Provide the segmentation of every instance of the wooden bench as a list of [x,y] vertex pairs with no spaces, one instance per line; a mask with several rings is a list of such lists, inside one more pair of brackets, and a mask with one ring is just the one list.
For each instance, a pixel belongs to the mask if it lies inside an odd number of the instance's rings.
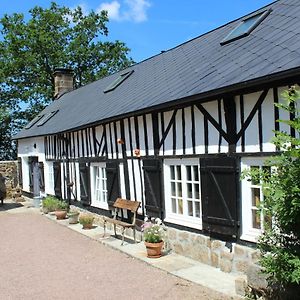
[[[103,237],[105,236],[106,228],[106,223],[108,222],[113,224],[115,236],[116,236],[116,227],[117,225],[122,227],[122,241],[121,245],[123,245],[124,241],[124,237],[125,229],[128,228],[133,228],[134,242],[136,242],[136,214],[141,202],[136,201],[133,201],[120,198],[117,198],[113,205],[114,209],[114,216],[113,218],[105,217],[103,218],[104,222],[104,232]],[[118,219],[119,214],[120,210],[124,210],[123,209],[127,210],[127,215],[129,211],[133,214],[131,223],[126,222]],[[121,211],[122,215],[123,217],[123,211],[122,213]]]

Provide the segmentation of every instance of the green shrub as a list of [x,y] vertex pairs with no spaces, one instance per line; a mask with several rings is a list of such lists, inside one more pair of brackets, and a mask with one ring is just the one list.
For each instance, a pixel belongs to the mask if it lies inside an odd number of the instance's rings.
[[285,132],[277,132],[273,141],[277,148],[281,150],[281,154],[270,159],[265,165],[272,167],[272,172],[267,175],[263,172],[249,172],[247,176],[259,178],[262,183],[262,187],[264,195],[264,200],[260,209],[267,218],[265,229],[259,241],[258,246],[262,254],[260,262],[268,276],[269,285],[277,288],[280,291],[276,294],[286,291],[291,287],[296,287],[300,291],[300,146],[300,110],[296,108],[300,103],[300,93],[293,86],[289,90],[284,92],[283,96],[286,102],[282,104],[276,104],[280,109],[284,110],[294,117],[292,120],[278,120],[288,125],[295,130],[295,135]]
[[94,217],[92,215],[88,214],[80,214],[79,219],[79,223],[83,225],[90,224],[92,224],[94,219]]
[[57,207],[57,202],[58,204],[59,199],[55,198],[57,197],[51,196],[47,196],[47,197],[43,199],[42,206],[43,204],[43,209],[45,209],[49,212],[55,211]]
[[68,210],[69,206],[68,203],[62,200],[58,200],[56,208],[56,210]]
[[48,210],[46,211],[51,212],[57,210],[67,210],[69,206],[68,207],[68,203],[62,200],[60,200],[53,196],[48,196],[44,199],[43,200],[43,209]]

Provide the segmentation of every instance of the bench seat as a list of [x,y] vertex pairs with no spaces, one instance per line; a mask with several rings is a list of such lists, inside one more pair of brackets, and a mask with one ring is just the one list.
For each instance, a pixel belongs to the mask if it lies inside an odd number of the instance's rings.
[[[107,217],[103,217],[103,224],[104,230],[103,237],[105,236],[106,230],[106,223],[108,222],[112,224],[113,223],[115,236],[117,235],[116,233],[116,229],[117,225],[121,227],[122,227],[122,241],[121,245],[123,245],[124,241],[124,237],[125,229],[128,228],[132,228],[133,230],[134,238],[134,242],[136,242],[136,214],[138,209],[140,205],[140,201],[133,201],[125,199],[119,198],[117,198],[113,205],[114,209],[114,217],[112,218]],[[117,219],[120,210],[125,210],[129,211],[133,214],[132,221],[131,223],[121,220]]]

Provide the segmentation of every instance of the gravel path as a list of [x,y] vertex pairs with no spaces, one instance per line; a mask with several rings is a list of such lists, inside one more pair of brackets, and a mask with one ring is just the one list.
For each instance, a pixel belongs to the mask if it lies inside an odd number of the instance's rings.
[[100,243],[56,223],[36,213],[25,212],[12,214],[0,211],[0,298],[4,300],[9,299],[31,300],[36,299],[90,299],[210,299],[233,299],[204,287],[185,281],[110,248],[105,246]]

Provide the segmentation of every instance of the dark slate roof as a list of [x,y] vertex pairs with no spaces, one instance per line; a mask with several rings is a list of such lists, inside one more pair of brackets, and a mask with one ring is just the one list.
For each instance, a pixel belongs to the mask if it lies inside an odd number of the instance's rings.
[[259,10],[262,11],[271,8],[272,12],[250,35],[222,46],[220,42],[227,34],[239,24],[242,18],[236,20],[167,51],[139,63],[129,68],[135,72],[113,91],[104,94],[104,89],[120,75],[117,73],[68,93],[52,103],[43,111],[46,113],[59,109],[58,113],[45,124],[39,127],[35,125],[28,130],[24,129],[14,137],[15,139],[33,136],[52,134],[83,127],[89,124],[95,124],[118,116],[129,115],[141,110],[151,110],[163,105],[170,105],[176,101],[184,101],[195,94],[199,99],[211,92],[278,73],[293,70],[300,73],[300,46],[300,0],[279,0]]

